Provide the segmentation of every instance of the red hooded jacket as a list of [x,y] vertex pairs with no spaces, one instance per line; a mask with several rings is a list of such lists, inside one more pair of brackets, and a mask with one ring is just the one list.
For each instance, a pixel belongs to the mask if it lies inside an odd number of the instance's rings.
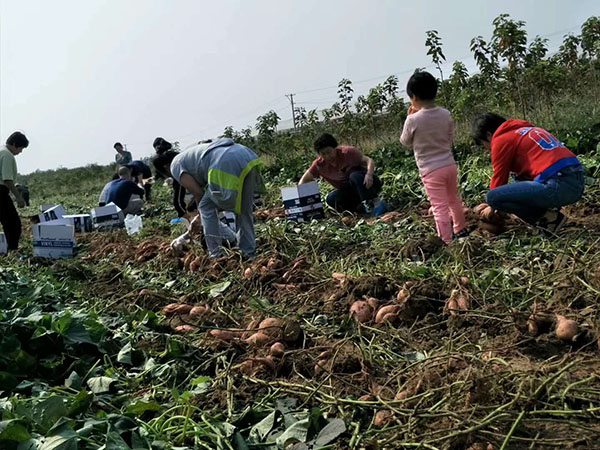
[[516,173],[519,179],[532,180],[542,183],[565,167],[581,164],[576,156],[546,130],[539,128],[524,120],[507,120],[496,131],[492,137],[491,144],[491,156],[494,172],[491,182],[491,189],[507,184],[510,172]]

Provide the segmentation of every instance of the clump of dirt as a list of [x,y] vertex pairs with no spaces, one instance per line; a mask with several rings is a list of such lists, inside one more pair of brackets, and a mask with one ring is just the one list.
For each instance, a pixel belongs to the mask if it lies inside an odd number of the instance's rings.
[[430,235],[422,239],[416,239],[407,241],[401,251],[403,256],[414,261],[424,261],[434,255],[444,247],[444,243],[438,236]]

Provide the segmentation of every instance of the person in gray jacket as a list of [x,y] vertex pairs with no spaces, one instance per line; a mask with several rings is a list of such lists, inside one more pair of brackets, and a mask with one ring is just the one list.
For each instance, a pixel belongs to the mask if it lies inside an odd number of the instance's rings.
[[237,242],[243,257],[253,257],[256,251],[256,243],[253,219],[253,194],[262,188],[259,170],[262,164],[255,153],[250,149],[226,137],[208,145],[204,144],[197,145],[181,153],[167,152],[160,155],[155,159],[154,164],[161,171],[171,176],[189,192],[193,194],[198,206],[208,249],[211,257],[224,257],[223,241],[227,232],[218,217],[218,211],[232,211],[236,213]]

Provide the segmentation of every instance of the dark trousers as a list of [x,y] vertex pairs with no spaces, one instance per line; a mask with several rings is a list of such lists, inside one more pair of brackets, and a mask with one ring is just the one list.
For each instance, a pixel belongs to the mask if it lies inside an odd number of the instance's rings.
[[9,190],[5,185],[0,185],[0,221],[6,238],[8,250],[17,250],[21,232],[21,221],[13,202],[9,194]]
[[149,183],[145,184],[144,185],[145,195],[145,199],[146,201],[150,201],[151,199],[151,191],[152,185]]
[[360,171],[352,171],[349,176],[349,184],[342,188],[334,190],[327,196],[326,201],[329,206],[340,212],[347,211],[352,212],[356,212],[358,206],[364,201],[372,200],[380,193],[382,186],[381,180],[375,175],[373,175],[373,182],[371,188],[367,189],[364,184],[365,173]]

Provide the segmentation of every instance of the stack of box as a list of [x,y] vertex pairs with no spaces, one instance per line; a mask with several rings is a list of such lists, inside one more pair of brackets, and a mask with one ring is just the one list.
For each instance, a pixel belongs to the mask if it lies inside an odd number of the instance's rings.
[[93,209],[91,215],[92,224],[94,229],[105,230],[115,229],[124,227],[124,216],[122,210],[112,202],[104,206]]
[[282,188],[281,190],[285,211],[286,219],[297,222],[308,222],[314,219],[321,219],[325,217],[323,206],[317,181],[296,186]]

